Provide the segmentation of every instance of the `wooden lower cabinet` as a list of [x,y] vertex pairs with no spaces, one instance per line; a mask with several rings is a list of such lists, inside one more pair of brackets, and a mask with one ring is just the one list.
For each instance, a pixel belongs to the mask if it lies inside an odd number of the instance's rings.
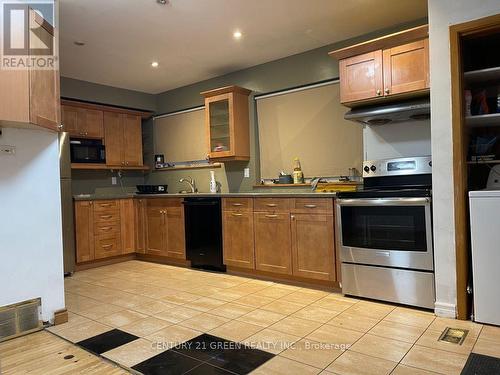
[[290,213],[277,213],[255,212],[254,217],[255,258],[256,266],[257,270],[282,274],[292,274],[291,238],[290,217]]
[[244,211],[223,211],[223,254],[224,264],[231,266],[250,269],[255,269],[254,240],[254,221],[252,212]]
[[162,207],[151,207],[148,205],[146,212],[146,237],[147,241],[146,252],[147,254],[160,255],[164,255],[164,235],[164,212]]
[[181,259],[186,259],[185,244],[185,236],[184,209],[182,205],[181,207],[168,207],[164,215],[166,224],[165,233],[165,245],[166,255],[169,257]]
[[293,271],[293,275],[301,277],[322,280],[335,280],[334,231],[334,226],[333,215],[329,214],[291,214],[291,224]]
[[146,232],[145,234],[146,226],[146,201],[143,199],[134,199],[135,221],[135,245],[137,253],[145,253],[146,245]]
[[75,204],[75,225],[76,229],[75,233],[76,241],[76,262],[79,263],[94,260],[94,232],[93,209],[93,201],[77,201]]
[[112,234],[95,236],[95,255],[94,259],[96,260],[110,257],[120,255],[122,252],[122,245],[120,236],[119,232],[114,234]]
[[136,246],[135,242],[136,238],[135,215],[134,199],[123,199],[119,201],[120,205],[120,213],[121,235],[121,242],[122,244],[121,253],[124,254],[134,253],[136,250]]

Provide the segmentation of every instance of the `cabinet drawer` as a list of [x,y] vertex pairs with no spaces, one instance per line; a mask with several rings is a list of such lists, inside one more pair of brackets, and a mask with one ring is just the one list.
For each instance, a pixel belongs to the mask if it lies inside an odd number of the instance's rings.
[[95,224],[94,234],[97,236],[101,235],[112,234],[120,233],[120,223],[116,222],[112,223],[102,222]]
[[119,222],[120,220],[120,212],[121,211],[118,210],[114,211],[108,211],[94,212],[94,222],[97,223],[104,223]]
[[116,234],[112,234],[108,235],[95,236],[95,258],[97,259],[119,255],[121,252],[121,243],[120,236]]
[[294,198],[292,204],[291,211],[295,213],[333,213],[333,199],[329,198]]
[[227,211],[229,210],[232,211],[236,210],[241,211],[252,211],[253,207],[253,199],[251,198],[224,198],[223,201],[223,209]]
[[289,212],[290,208],[291,199],[283,198],[256,198],[254,201],[254,211],[275,212]]
[[184,198],[149,198],[147,199],[146,199],[148,208],[149,207],[159,207],[163,208],[172,207],[183,207],[182,203],[183,199]]
[[119,200],[101,200],[97,201],[94,201],[94,211],[100,212],[102,211],[106,211],[119,210]]

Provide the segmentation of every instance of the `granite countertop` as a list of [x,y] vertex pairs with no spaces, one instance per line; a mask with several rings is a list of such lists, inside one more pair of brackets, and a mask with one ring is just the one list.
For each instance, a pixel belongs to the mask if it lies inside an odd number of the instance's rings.
[[156,194],[117,193],[115,194],[101,194],[97,195],[93,194],[89,194],[75,195],[73,198],[78,201],[85,200],[107,200],[114,199],[141,198],[148,198],[189,197],[266,197],[278,197],[287,198],[300,197],[307,198],[316,197],[331,198],[336,197],[336,192],[314,192],[253,192],[231,193],[219,193],[215,194],[211,193],[178,193]]

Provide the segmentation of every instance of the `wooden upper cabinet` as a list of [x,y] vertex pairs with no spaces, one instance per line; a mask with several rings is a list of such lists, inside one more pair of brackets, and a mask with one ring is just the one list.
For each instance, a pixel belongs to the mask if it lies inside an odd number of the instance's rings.
[[[59,126],[61,122],[60,105],[60,91],[59,72],[57,64],[58,46],[58,31],[37,13],[26,5],[24,10],[29,13],[29,21],[26,25],[16,25],[22,28],[24,26],[24,30],[19,30],[28,35],[28,56],[43,59],[51,58],[56,61],[52,68],[37,69],[36,67],[9,70],[5,69],[0,69],[0,113],[0,121],[3,125],[16,126],[23,123],[30,123],[54,131],[60,131]],[[37,50],[46,50],[51,46],[53,57],[38,54]]]
[[341,103],[350,106],[377,102],[379,100],[402,96],[411,96],[427,93],[429,89],[429,57],[428,26],[424,25],[407,30],[330,52],[330,56],[339,60],[340,93]]
[[142,135],[141,116],[132,115],[114,112],[104,112],[104,135],[106,158],[106,164],[110,166],[121,166],[130,167],[143,165],[142,142]]
[[212,160],[219,160],[223,161],[232,160],[249,160],[250,156],[249,125],[249,114],[248,97],[252,91],[236,86],[230,86],[200,93],[205,97],[205,117],[208,152],[208,158]]
[[383,50],[384,82],[384,94],[389,95],[405,93],[427,89],[429,88],[429,44],[428,39],[422,40],[387,49]]
[[341,102],[344,103],[376,98],[382,95],[383,82],[382,65],[382,51],[375,51],[341,60],[339,63],[340,85],[340,92]]
[[71,137],[80,138],[101,139],[104,137],[103,124],[103,112],[99,110],[95,110],[76,107],[66,105],[62,105],[62,120],[63,130],[69,133]]

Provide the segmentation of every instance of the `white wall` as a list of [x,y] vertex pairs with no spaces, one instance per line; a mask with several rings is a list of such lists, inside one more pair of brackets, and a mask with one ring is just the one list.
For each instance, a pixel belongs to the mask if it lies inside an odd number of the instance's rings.
[[431,117],[433,172],[434,243],[435,255],[436,285],[436,314],[446,316],[455,316],[456,302],[456,271],[453,197],[452,132],[451,105],[451,83],[449,33],[449,26],[494,14],[500,13],[500,0],[428,0],[429,18],[431,91]]
[[423,120],[421,121],[411,121],[384,125],[370,126],[366,126],[363,131],[364,156],[364,160],[372,160],[394,158],[416,156],[424,156],[431,155],[431,137],[430,120]]
[[0,306],[15,303],[37,297],[42,297],[42,319],[46,321],[52,319],[54,311],[64,308],[64,293],[60,191],[58,147],[57,134],[35,130],[3,128],[0,138],[0,145],[16,146],[15,156],[0,155]]

